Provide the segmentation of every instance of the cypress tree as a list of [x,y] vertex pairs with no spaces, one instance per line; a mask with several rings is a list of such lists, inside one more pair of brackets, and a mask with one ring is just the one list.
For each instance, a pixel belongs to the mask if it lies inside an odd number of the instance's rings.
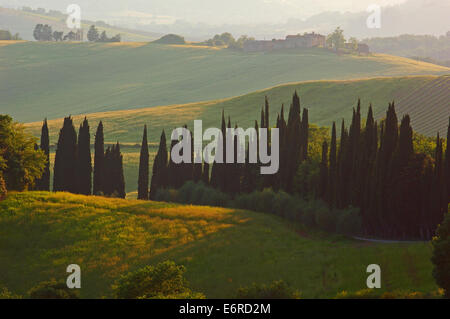
[[103,186],[103,181],[105,177],[105,159],[104,140],[103,125],[101,120],[98,126],[95,137],[95,144],[94,167],[94,172],[93,195],[97,195],[101,193],[105,193]]
[[49,133],[47,119],[45,119],[41,131],[40,148],[44,153],[46,157],[47,161],[45,165],[43,174],[41,178],[36,182],[36,189],[42,191],[50,191],[50,150]]
[[309,131],[309,124],[308,113],[308,109],[304,108],[303,111],[302,118],[300,126],[300,163],[306,160],[308,155],[308,151]]
[[269,102],[267,96],[265,96],[265,103],[264,120],[265,128],[270,128],[269,115]]
[[55,192],[62,191],[76,193],[77,191],[77,178],[76,174],[77,162],[77,135],[74,127],[72,117],[66,117],[62,128],[60,131],[55,155],[54,176],[54,181],[53,188]]
[[80,125],[78,141],[78,160],[77,164],[78,190],[78,194],[91,195],[92,187],[92,162],[90,146],[90,130],[87,118],[86,117],[81,125]]
[[115,171],[115,175],[117,186],[116,190],[119,198],[125,198],[126,196],[125,185],[125,181],[123,167],[123,156],[120,150],[120,146],[119,142],[117,142],[114,155],[115,163],[114,162]]
[[329,175],[328,192],[328,202],[332,208],[336,206],[336,198],[337,166],[337,147],[336,124],[337,123],[333,122],[332,129],[331,141],[329,159],[329,172],[328,177]]
[[291,194],[293,191],[293,181],[297,171],[300,161],[301,142],[300,137],[300,125],[301,121],[300,114],[300,99],[295,91],[289,114],[287,128],[286,152],[289,148],[290,152],[286,159],[287,164],[286,181],[284,189]]
[[159,146],[158,151],[155,157],[153,165],[151,182],[149,198],[153,201],[156,197],[157,191],[160,189],[167,188],[165,187],[170,186],[168,178],[168,155],[167,151],[166,138],[164,129],[161,134]]
[[210,166],[208,156],[207,158],[206,156],[205,161],[203,165],[203,168],[201,180],[205,185],[209,185],[210,181]]
[[139,171],[138,184],[138,200],[148,200],[149,192],[149,152],[147,134],[147,127],[145,124],[144,128],[142,141],[140,155]]
[[443,177],[445,182],[444,187],[444,199],[445,197],[448,199],[444,200],[445,204],[450,203],[450,116],[449,118],[449,123],[447,132],[446,149],[445,155],[444,170],[444,177]]
[[328,182],[328,145],[326,141],[324,141],[322,145],[322,159],[320,165],[319,186],[318,190],[318,194],[319,198],[326,199],[326,195]]

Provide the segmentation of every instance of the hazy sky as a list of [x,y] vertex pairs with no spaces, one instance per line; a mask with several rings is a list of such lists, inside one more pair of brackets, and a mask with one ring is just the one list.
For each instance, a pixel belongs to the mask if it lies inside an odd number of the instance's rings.
[[79,4],[82,9],[83,19],[103,19],[108,21],[119,20],[126,17],[145,22],[170,23],[177,19],[182,19],[193,23],[222,24],[274,23],[283,22],[293,18],[303,19],[315,14],[326,11],[354,12],[359,11],[364,11],[370,4],[393,5],[406,2],[406,0],[126,0],[27,0],[0,0],[0,6],[17,7],[25,6],[50,8],[65,11],[68,5],[73,3]]

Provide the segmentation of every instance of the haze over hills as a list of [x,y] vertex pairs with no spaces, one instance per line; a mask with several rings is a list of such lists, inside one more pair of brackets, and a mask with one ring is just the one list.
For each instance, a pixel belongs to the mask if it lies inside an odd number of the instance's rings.
[[221,50],[192,46],[175,46],[141,43],[102,44],[82,43],[41,43],[29,42],[0,46],[0,109],[22,122],[40,121],[45,117],[52,119],[72,115],[106,111],[123,110],[162,105],[178,104],[219,99],[245,94],[277,85],[308,80],[337,79],[353,79],[367,77],[436,74],[449,74],[449,68],[402,58],[384,55],[359,56],[353,55],[340,56],[323,49],[290,50],[267,53],[250,54],[226,49]]
[[[187,9],[184,0],[160,0],[148,2],[133,0],[125,3],[121,1],[101,0],[94,2],[81,0],[77,2],[81,7],[85,16],[92,20],[103,20],[114,25],[160,33],[179,33],[191,40],[203,40],[216,34],[228,31],[236,37],[245,34],[261,39],[281,38],[286,35],[314,31],[328,34],[338,26],[342,26],[348,36],[354,36],[359,38],[395,36],[402,34],[423,34],[442,35],[450,30],[450,2],[439,0],[386,0],[382,1],[364,0],[357,1],[301,0],[284,1],[278,0],[222,1],[218,0],[202,1],[191,1]],[[381,5],[381,28],[367,28],[366,21],[370,14],[366,9],[373,3]],[[39,6],[49,9],[56,9],[64,12],[71,1],[47,0],[40,2]],[[19,7],[24,6],[36,7],[34,0],[10,0],[2,5]]]

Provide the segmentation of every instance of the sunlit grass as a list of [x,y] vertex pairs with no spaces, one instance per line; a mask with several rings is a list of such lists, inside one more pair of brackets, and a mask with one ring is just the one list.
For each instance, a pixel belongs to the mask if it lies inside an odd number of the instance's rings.
[[366,288],[366,266],[373,263],[380,264],[382,271],[382,291],[402,290],[429,292],[436,290],[431,274],[431,247],[429,243],[406,244],[376,244],[360,242],[333,235],[325,235],[290,224],[272,215],[229,209],[92,197],[58,193],[33,192],[11,194],[0,206],[0,283],[19,293],[23,293],[38,282],[52,278],[66,278],[65,268],[72,263],[80,264],[82,271],[82,297],[95,297],[110,296],[110,286],[121,274],[145,265],[171,259],[186,266],[188,279],[195,290],[203,292],[210,298],[233,297],[238,287],[255,283],[267,283],[281,278],[302,292],[302,297],[313,298],[333,297],[340,291],[358,291]]

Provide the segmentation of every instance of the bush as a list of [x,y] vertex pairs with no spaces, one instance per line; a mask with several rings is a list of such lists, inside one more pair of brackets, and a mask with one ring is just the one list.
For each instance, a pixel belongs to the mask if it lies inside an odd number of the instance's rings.
[[0,300],[3,299],[22,299],[22,296],[19,295],[15,295],[9,291],[6,287],[0,286]]
[[154,42],[154,43],[169,44],[185,44],[185,40],[184,37],[174,34],[168,34],[155,41]]
[[284,281],[280,280],[281,281],[274,281],[268,286],[264,284],[260,285],[254,284],[250,287],[239,288],[237,292],[237,299],[300,299],[300,293],[287,285]]
[[115,297],[121,299],[160,299],[164,298],[175,299],[182,299],[189,296],[196,297],[201,297],[201,294],[193,293],[187,286],[187,282],[184,277],[185,270],[184,266],[177,265],[172,261],[166,261],[153,266],[148,266],[129,273],[121,277],[113,287]]
[[318,227],[322,230],[329,232],[335,232],[336,230],[337,216],[324,204],[322,205],[318,205],[315,210],[315,222]]
[[0,170],[0,201],[4,200],[6,198],[7,192],[6,185],[1,172]]
[[337,211],[335,212],[338,217],[337,224],[337,232],[349,236],[353,236],[361,234],[362,228],[362,222],[361,217],[359,213],[359,208],[349,208],[349,209]]
[[436,281],[437,285],[443,289],[445,298],[450,298],[450,211],[446,216],[442,224],[438,227],[437,231],[437,235],[432,242],[433,248],[432,263],[434,264],[433,275]]
[[57,281],[53,279],[52,280],[39,283],[37,286],[29,290],[28,295],[29,299],[79,299],[78,295],[77,290],[69,289],[64,281]]

